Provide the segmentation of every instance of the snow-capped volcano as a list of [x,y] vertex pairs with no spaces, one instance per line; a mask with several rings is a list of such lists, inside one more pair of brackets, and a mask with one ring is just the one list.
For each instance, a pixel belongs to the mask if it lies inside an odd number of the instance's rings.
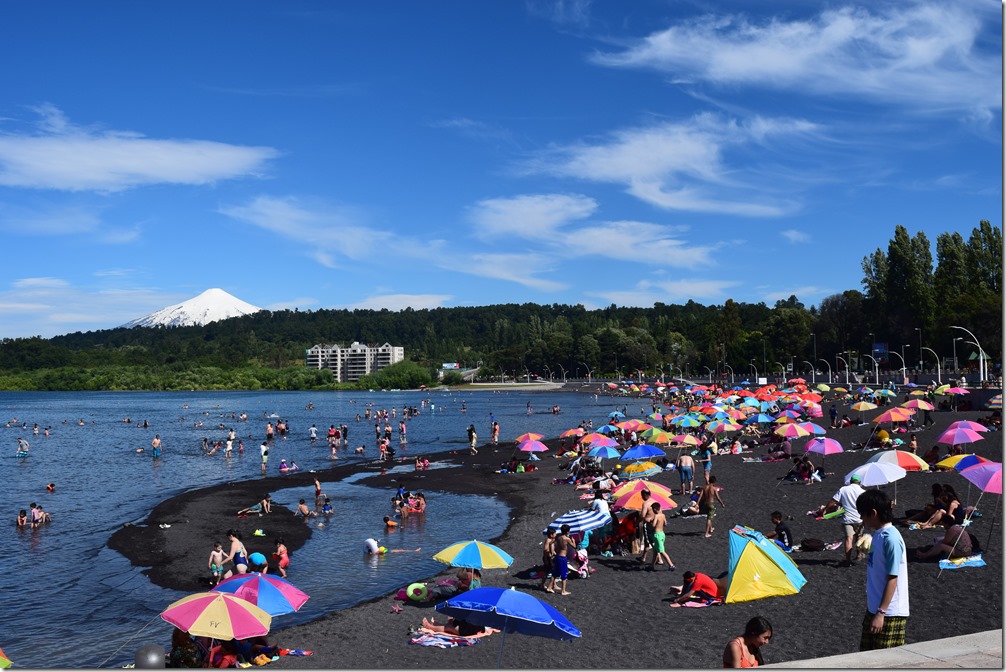
[[138,319],[129,322],[122,326],[129,328],[138,327],[169,326],[173,327],[184,326],[202,326],[212,322],[258,312],[260,308],[240,300],[220,288],[212,288],[185,302],[165,308]]

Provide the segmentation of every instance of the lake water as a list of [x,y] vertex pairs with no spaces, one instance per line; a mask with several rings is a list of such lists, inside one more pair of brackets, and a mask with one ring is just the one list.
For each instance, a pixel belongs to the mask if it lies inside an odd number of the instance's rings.
[[[141,643],[169,644],[171,628],[158,617],[160,610],[186,593],[159,588],[105,543],[126,522],[139,523],[156,504],[183,491],[261,475],[258,449],[268,420],[286,419],[290,432],[286,441],[277,439],[270,453],[270,473],[277,473],[280,459],[294,460],[305,470],[321,470],[332,466],[323,438],[329,424],[348,424],[350,447],[366,443],[368,456],[346,456],[340,463],[374,459],[374,421],[354,420],[370,405],[377,408],[421,407],[420,415],[408,421],[408,446],[403,455],[427,455],[435,463],[437,454],[465,448],[467,425],[475,424],[481,444],[489,438],[490,413],[501,425],[501,444],[528,430],[552,437],[588,418],[598,427],[614,407],[613,399],[583,394],[472,391],[462,393],[358,392],[26,393],[0,393],[0,474],[4,483],[2,515],[10,522],[0,528],[0,542],[8,552],[7,570],[0,575],[0,645],[18,667],[79,667],[112,666],[130,662]],[[468,538],[490,539],[502,533],[509,520],[509,507],[489,497],[437,494],[427,499],[434,514],[389,534],[373,529],[373,512],[388,509],[391,492],[360,486],[352,480],[322,484],[339,512],[322,528],[314,524],[312,539],[294,554],[296,584],[312,597],[299,613],[277,617],[273,627],[291,626],[381,595],[444,569],[430,556],[451,543]],[[234,428],[246,446],[244,456],[203,455],[200,439],[224,440],[227,432],[219,424]],[[54,524],[35,530],[19,530],[12,523],[16,513],[36,501],[54,516]],[[369,559],[360,551],[366,537],[375,537],[390,548],[423,548],[421,553],[400,553]],[[273,500],[292,507],[304,491],[274,490]],[[17,436],[31,442],[29,459],[14,458]],[[162,458],[152,460],[149,444],[156,432],[163,441]],[[310,445],[307,430],[313,422],[319,429],[319,444]],[[49,437],[31,435],[32,423],[51,428]],[[475,506],[483,513],[477,522],[462,514]],[[554,403],[563,407],[560,416],[545,412]],[[248,422],[236,422],[230,414],[248,413]],[[57,484],[53,494],[45,490],[49,482]],[[630,404],[630,417],[641,412]],[[527,415],[528,401],[536,412]],[[135,426],[146,419],[147,429]]]

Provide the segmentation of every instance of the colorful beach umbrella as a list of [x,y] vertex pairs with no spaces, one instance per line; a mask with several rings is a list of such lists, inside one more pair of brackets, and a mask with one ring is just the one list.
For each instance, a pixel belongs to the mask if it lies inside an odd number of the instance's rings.
[[1002,393],[994,396],[986,403],[986,407],[992,409],[1002,409]]
[[701,445],[701,440],[693,434],[679,434],[672,437],[672,441],[679,444],[695,446]]
[[802,422],[797,425],[813,434],[820,435],[826,434],[826,430],[818,424],[811,422]]
[[210,591],[193,594],[182,598],[169,605],[160,615],[163,620],[192,635],[208,637],[220,640],[243,639],[264,635],[269,632],[272,618],[266,611],[246,600],[227,593]]
[[791,423],[775,428],[774,433],[785,438],[797,438],[810,435],[810,432],[799,425],[800,424]]
[[824,438],[816,437],[809,440],[804,447],[806,452],[811,452],[818,453],[822,455],[829,455],[843,452],[845,450],[840,443],[834,439],[830,438]]
[[612,491],[611,496],[617,500],[619,498],[630,492],[637,492],[644,489],[648,490],[652,493],[659,492],[667,497],[672,497],[672,492],[670,488],[659,483],[645,480],[635,480],[622,484]]
[[[644,505],[640,490],[636,490],[625,494],[613,502],[613,508],[620,509],[639,511]],[[652,491],[650,496],[646,501],[648,505],[652,505],[652,502],[658,502],[662,509],[673,509],[676,505],[671,496],[660,492]]]
[[886,422],[906,422],[915,412],[914,410],[900,407],[895,407],[876,416],[871,422],[875,424],[880,424]]
[[621,477],[628,479],[633,479],[644,478],[663,472],[662,468],[650,461],[643,461],[634,463],[624,468],[621,472]]
[[971,443],[984,439],[981,435],[970,429],[962,427],[947,430],[937,438],[937,443],[952,445],[954,446],[967,443]]
[[515,438],[515,442],[519,444],[525,441],[535,440],[539,440],[543,438],[543,435],[535,433],[525,433]]
[[0,648],[0,669],[6,669],[11,667],[12,662],[4,653]]
[[537,452],[544,452],[550,449],[545,444],[537,440],[526,440],[518,444],[518,449],[523,452],[528,452],[532,453]]
[[934,411],[935,407],[930,403],[921,399],[913,399],[900,405],[903,407],[922,410]]
[[224,580],[211,590],[217,592],[228,593],[244,599],[261,608],[273,617],[298,611],[309,598],[309,596],[284,578],[276,575],[251,572],[236,575]]
[[928,471],[929,465],[919,456],[910,452],[898,450],[888,450],[877,453],[868,460],[868,464],[877,462],[894,464],[908,471]]
[[583,532],[600,528],[611,522],[611,516],[600,511],[589,509],[582,509],[570,511],[560,516],[548,525],[546,529],[553,529],[557,531],[561,529],[562,525],[566,524],[570,526],[570,533]]
[[869,402],[861,401],[854,404],[850,407],[853,410],[860,412],[877,409],[879,407],[875,404]]
[[476,540],[458,542],[451,545],[434,555],[433,559],[453,567],[463,567],[483,569],[499,569],[509,567],[513,561],[513,557],[495,545],[490,544]]
[[991,462],[992,460],[973,454],[962,454],[958,455],[953,455],[945,458],[936,463],[936,466],[946,468],[952,468],[957,471],[962,471],[963,469],[983,463]]
[[1002,495],[1002,463],[996,462],[989,462],[970,467],[960,472],[967,480],[981,489],[983,493],[987,492]]
[[611,439],[603,434],[597,432],[593,432],[583,436],[580,442],[583,444],[592,445],[598,441],[611,441]]
[[565,431],[560,434],[560,438],[568,438],[572,436],[581,436],[585,434],[585,430],[581,427],[577,427]]
[[977,422],[966,420],[960,420],[962,421],[957,421],[949,425],[948,429],[966,428],[976,432],[986,432],[990,431],[988,427]]

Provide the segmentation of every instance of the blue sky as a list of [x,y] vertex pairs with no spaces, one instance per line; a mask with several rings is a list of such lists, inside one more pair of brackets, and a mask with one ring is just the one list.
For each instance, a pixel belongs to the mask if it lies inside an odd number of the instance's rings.
[[861,258],[890,239],[897,223],[930,236],[957,230],[966,236],[981,218],[1002,226],[1002,6],[988,2],[621,2],[607,1],[445,2],[72,2],[5,4],[0,30],[0,227],[6,251],[0,271],[0,337],[43,336],[113,327],[216,286],[264,308],[415,308],[519,302],[635,305],[775,301],[795,293],[808,306],[835,292],[861,288]]

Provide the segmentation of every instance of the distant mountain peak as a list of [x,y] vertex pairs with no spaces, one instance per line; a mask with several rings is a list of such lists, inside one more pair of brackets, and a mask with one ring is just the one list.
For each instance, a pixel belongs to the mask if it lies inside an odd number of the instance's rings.
[[177,327],[184,326],[201,326],[217,321],[258,312],[261,308],[245,302],[219,288],[211,288],[197,296],[184,302],[170,306],[122,325],[127,328],[165,326]]

